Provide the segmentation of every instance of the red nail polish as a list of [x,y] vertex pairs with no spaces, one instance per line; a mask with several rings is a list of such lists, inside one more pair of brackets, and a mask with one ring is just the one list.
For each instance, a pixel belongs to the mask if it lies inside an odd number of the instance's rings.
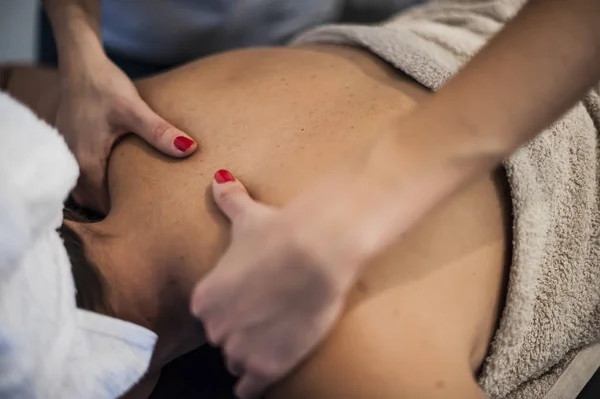
[[222,169],[218,171],[217,171],[214,176],[215,181],[219,184],[221,184],[229,182],[234,182],[235,180],[234,176],[229,172],[229,171]]
[[177,136],[173,142],[173,144],[179,151],[184,152],[188,150],[194,143],[194,141],[184,136]]

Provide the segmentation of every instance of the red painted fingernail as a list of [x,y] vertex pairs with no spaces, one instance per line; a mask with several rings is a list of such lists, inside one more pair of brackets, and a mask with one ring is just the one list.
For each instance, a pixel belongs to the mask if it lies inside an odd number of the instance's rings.
[[229,171],[222,169],[218,171],[217,171],[214,176],[215,181],[219,184],[221,184],[229,182],[234,182],[235,180],[234,176],[229,172]]
[[183,136],[179,136],[174,139],[173,144],[176,148],[182,152],[184,152],[188,150],[194,143],[194,141],[187,137]]

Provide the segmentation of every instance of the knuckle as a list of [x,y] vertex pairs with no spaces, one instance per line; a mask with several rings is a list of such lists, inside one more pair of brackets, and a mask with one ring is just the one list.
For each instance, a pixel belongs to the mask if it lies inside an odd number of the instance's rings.
[[200,318],[200,317],[204,318],[210,315],[210,311],[214,304],[210,299],[214,297],[210,289],[210,276],[209,276],[200,283],[196,284],[192,293],[191,300],[191,309],[193,314]]
[[198,318],[199,318],[203,317],[206,312],[206,307],[205,303],[202,299],[202,296],[198,294],[194,294],[191,304],[191,312]]
[[223,187],[217,194],[217,199],[222,205],[227,207],[231,209],[231,208],[235,208],[236,213],[242,210],[238,205],[239,201],[239,195],[243,193],[243,189],[242,189],[236,185],[229,185],[229,187]]
[[220,203],[228,205],[231,201],[232,203],[232,193],[230,189],[229,188],[225,188],[223,189],[217,193],[217,199]]
[[224,350],[225,357],[227,360],[227,364],[231,372],[232,371],[241,372],[245,371],[244,362],[245,364],[245,357],[238,352],[227,347]]
[[195,298],[192,300],[191,307],[192,313],[197,319],[203,323],[205,329],[208,329],[208,325],[211,323],[210,314],[210,309],[208,305],[204,302]]
[[167,123],[163,122],[159,122],[155,124],[154,124],[152,128],[150,130],[153,137],[156,141],[161,141],[166,135],[170,128],[170,127]]
[[201,318],[204,328],[206,336],[210,343],[216,346],[221,346],[226,344],[231,331],[231,323],[227,319],[223,317],[219,317],[215,312],[211,312],[210,311],[206,313],[206,317]]
[[211,305],[203,301],[197,300],[192,304],[193,312],[197,319],[198,319],[204,323],[206,328],[213,325],[215,321],[213,317],[212,317],[214,313],[212,309]]
[[244,373],[244,369],[241,363],[242,362],[237,359],[228,357],[227,360],[227,368],[230,373],[235,376],[238,376]]
[[237,184],[231,184],[231,183],[223,186],[222,192],[226,195],[230,197],[235,197],[239,195],[246,193],[244,189],[241,185]]
[[243,360],[242,357],[234,346],[232,346],[229,342],[224,345],[223,351],[226,357],[230,362],[237,363],[241,362]]
[[243,354],[243,343],[241,338],[239,334],[235,334],[231,337],[230,337],[224,345],[224,351],[227,356],[233,358],[237,358],[237,360],[242,360]]
[[206,336],[209,342],[215,346],[219,346],[222,342],[222,338],[224,334],[224,330],[223,329],[218,327],[213,323],[209,323],[207,326],[205,323],[206,332]]
[[276,380],[280,378],[284,371],[282,363],[276,359],[268,356],[260,357],[256,356],[249,359],[246,363],[246,369],[253,374],[259,376],[260,378],[272,381]]

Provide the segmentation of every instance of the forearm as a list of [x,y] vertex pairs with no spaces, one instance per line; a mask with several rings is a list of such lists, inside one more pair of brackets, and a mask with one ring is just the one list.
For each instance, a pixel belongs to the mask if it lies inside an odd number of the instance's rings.
[[550,123],[557,119],[582,96],[589,87],[600,79],[600,3],[596,0],[532,0],[515,19],[452,80],[434,98],[422,111],[422,116],[435,115],[435,126],[438,130],[451,128],[449,148],[456,148],[458,156],[473,154],[477,164],[484,160],[486,164],[496,164],[533,137]]
[[56,39],[59,58],[59,66],[62,72],[68,75],[80,72],[99,60],[105,59],[105,55],[103,50],[100,29],[100,0],[44,0],[44,5],[51,22]]
[[383,136],[368,155],[363,174],[369,178],[371,205],[380,218],[372,217],[372,230],[380,243],[386,244],[408,229],[435,206],[469,182],[493,169],[507,156],[534,136],[573,105],[600,76],[600,3],[596,0],[534,0],[451,81],[410,116],[398,123],[394,131]]

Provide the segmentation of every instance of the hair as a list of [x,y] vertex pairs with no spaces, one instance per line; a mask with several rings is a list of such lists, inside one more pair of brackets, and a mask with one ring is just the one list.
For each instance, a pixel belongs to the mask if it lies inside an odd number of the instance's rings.
[[[73,277],[76,290],[76,303],[79,308],[108,315],[112,313],[106,297],[106,282],[99,269],[96,264],[89,259],[86,253],[86,246],[80,235],[63,221],[62,225],[59,227],[58,232],[64,243],[71,265],[71,270]],[[89,221],[81,214],[75,211],[65,208],[63,212],[64,220],[69,220],[80,223],[88,223]]]
[[7,66],[9,67],[0,67],[0,90],[8,91],[8,89],[11,79],[13,71],[13,67]]

